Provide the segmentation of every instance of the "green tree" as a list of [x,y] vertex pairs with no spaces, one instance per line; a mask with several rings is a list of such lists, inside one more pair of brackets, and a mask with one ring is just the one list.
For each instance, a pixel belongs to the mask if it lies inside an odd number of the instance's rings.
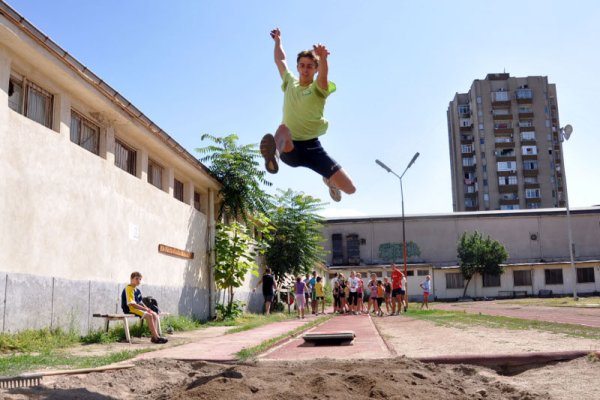
[[226,315],[231,315],[234,297],[234,289],[240,287],[244,282],[247,273],[249,272],[258,277],[258,270],[259,266],[256,262],[257,256],[264,253],[265,247],[264,243],[257,241],[251,233],[251,229],[259,229],[260,232],[267,237],[270,227],[267,219],[265,217],[255,220],[255,226],[250,228],[246,225],[233,220],[228,224],[221,223],[217,224],[215,244],[216,256],[216,261],[214,271],[216,287],[227,291],[228,299]]
[[501,243],[492,239],[488,236],[484,239],[481,233],[475,232],[471,234],[464,232],[458,244],[457,250],[460,268],[462,275],[467,281],[464,288],[463,297],[466,295],[467,288],[471,280],[475,274],[500,275],[505,271],[501,265],[508,258],[508,254]]
[[322,245],[324,240],[321,234],[324,219],[316,213],[325,206],[320,200],[288,189],[287,191],[280,190],[269,213],[269,217],[274,228],[269,240],[265,255],[265,260],[279,283],[288,274],[296,275],[305,273],[313,269],[316,263],[321,262],[324,252]]
[[253,224],[249,217],[258,213],[265,213],[270,205],[270,196],[261,189],[261,184],[269,187],[273,184],[265,179],[265,172],[260,167],[258,159],[262,159],[256,144],[242,145],[237,144],[238,136],[234,134],[223,137],[217,137],[207,134],[203,134],[201,140],[209,139],[215,144],[195,150],[204,155],[200,161],[209,163],[209,168],[213,174],[222,184],[220,192],[221,201],[219,211],[219,218],[223,217],[238,221],[243,220],[249,226]]
[[206,147],[196,149],[199,153],[204,155],[200,160],[208,163],[212,173],[221,183],[218,219],[227,223],[218,223],[215,242],[216,264],[214,268],[215,282],[219,288],[227,291],[228,301],[225,316],[232,316],[234,290],[242,285],[248,271],[257,276],[258,266],[256,262],[257,255],[264,251],[264,242],[258,242],[252,234],[254,229],[268,236],[270,226],[264,213],[270,208],[270,196],[261,189],[261,185],[272,186],[265,178],[265,172],[259,168],[260,153],[255,144],[239,145],[237,136],[233,134],[223,137],[216,137],[205,133],[200,139],[207,139],[215,143]]

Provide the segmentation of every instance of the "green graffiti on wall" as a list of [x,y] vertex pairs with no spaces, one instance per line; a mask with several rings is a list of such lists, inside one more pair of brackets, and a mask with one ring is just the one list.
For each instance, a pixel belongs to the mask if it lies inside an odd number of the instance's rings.
[[[399,261],[403,259],[403,247],[402,243],[384,243],[379,245],[379,256],[380,258],[389,262],[395,262]],[[407,258],[415,257],[419,257],[421,254],[419,247],[415,242],[409,241],[407,244]]]

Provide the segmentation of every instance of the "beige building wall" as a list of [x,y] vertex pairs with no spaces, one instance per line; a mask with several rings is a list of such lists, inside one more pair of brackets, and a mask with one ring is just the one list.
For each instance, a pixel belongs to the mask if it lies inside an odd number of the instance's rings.
[[[543,209],[539,210],[506,211],[406,216],[406,239],[410,250],[410,241],[418,246],[419,255],[408,255],[408,279],[409,293],[420,294],[418,286],[423,277],[412,271],[428,268],[433,275],[434,294],[440,298],[454,298],[462,296],[463,288],[446,289],[446,274],[458,272],[457,245],[462,233],[477,231],[502,243],[509,254],[506,271],[501,277],[501,286],[483,287],[481,277],[476,277],[469,285],[467,295],[479,297],[497,297],[501,291],[525,290],[529,294],[538,294],[541,289],[553,290],[555,294],[572,293],[575,286],[575,274],[570,266],[566,216],[564,209]],[[326,262],[330,267],[330,273],[337,271],[383,271],[383,277],[389,269],[389,261],[380,254],[380,246],[390,243],[402,244],[402,219],[398,217],[333,218],[328,220],[323,230],[327,255]],[[600,207],[573,210],[571,214],[576,268],[594,268],[594,282],[576,284],[578,293],[600,292]],[[347,235],[358,235],[360,242],[360,265],[348,265]],[[533,271],[532,284],[525,288],[514,285],[513,273],[515,269],[529,269]],[[563,270],[563,285],[546,285],[544,269],[559,268]],[[342,234],[342,263],[333,264],[333,255],[336,251],[331,244],[333,234]],[[402,265],[401,256],[395,263]]]
[[488,74],[484,80],[475,80],[467,93],[457,93],[450,103],[447,111],[454,211],[464,211],[564,207],[562,145],[559,137],[560,125],[558,114],[556,88],[544,76],[510,77],[508,73]]
[[[207,319],[216,298],[210,267],[214,240],[215,213],[220,185],[198,161],[117,92],[108,86],[65,52],[25,20],[17,24],[19,17],[2,2],[0,8],[0,188],[0,299],[3,331],[52,326],[73,327],[83,332],[99,326],[101,322],[91,318],[91,314],[120,311],[119,296],[132,271],[140,271],[144,275],[142,293],[154,296],[165,311]],[[8,107],[10,79],[33,83],[51,96],[51,124],[47,127]],[[89,151],[71,140],[73,110],[99,130],[98,154]],[[135,151],[135,173],[131,174],[115,165],[115,144],[117,139]],[[161,188],[149,183],[149,159],[163,167]],[[193,258],[158,252],[161,244],[193,254]],[[176,199],[175,178],[183,184],[182,199]]]

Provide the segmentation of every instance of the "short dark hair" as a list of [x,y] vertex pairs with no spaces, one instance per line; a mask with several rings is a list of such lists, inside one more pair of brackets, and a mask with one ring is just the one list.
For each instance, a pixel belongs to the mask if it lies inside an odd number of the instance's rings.
[[142,274],[139,272],[136,271],[131,273],[130,278],[131,279],[138,278],[136,277],[142,278]]
[[323,279],[319,276],[320,277],[317,277],[316,281],[319,282]]
[[271,268],[266,268],[265,270],[265,274],[271,274],[272,270],[271,272]]
[[300,52],[299,52],[297,56],[297,64],[299,63],[300,59],[300,58],[305,57],[309,58],[313,60],[315,64],[315,67],[318,67],[319,58],[318,57],[312,50],[304,50]]

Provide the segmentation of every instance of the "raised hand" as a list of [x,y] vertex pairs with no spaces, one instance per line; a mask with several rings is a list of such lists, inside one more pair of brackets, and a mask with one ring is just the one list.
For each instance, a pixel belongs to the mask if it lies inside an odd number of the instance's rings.
[[330,54],[325,45],[320,43],[313,45],[313,50],[316,55],[321,59],[326,59],[329,54]]
[[270,35],[276,42],[280,41],[281,32],[280,32],[279,28],[274,28],[276,29],[271,30]]

